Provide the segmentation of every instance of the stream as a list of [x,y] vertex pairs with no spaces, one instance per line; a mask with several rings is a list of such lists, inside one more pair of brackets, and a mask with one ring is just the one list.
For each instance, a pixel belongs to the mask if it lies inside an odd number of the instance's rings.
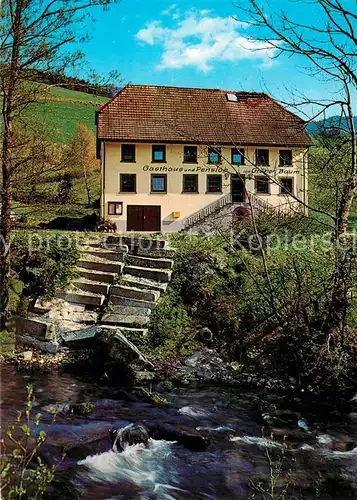
[[[87,499],[227,499],[264,498],[262,491],[269,487],[269,473],[281,463],[280,488],[289,476],[287,499],[334,499],[345,500],[357,498],[357,414],[342,415],[335,411],[329,412],[328,405],[322,403],[312,404],[296,398],[288,404],[281,395],[245,390],[229,387],[201,387],[175,389],[165,394],[169,404],[165,406],[156,406],[137,397],[135,391],[118,387],[106,387],[72,375],[53,372],[32,376],[19,371],[11,366],[2,366],[1,421],[2,434],[7,424],[14,420],[17,411],[23,408],[27,384],[34,383],[36,400],[34,410],[43,414],[42,424],[44,428],[51,422],[56,404],[90,401],[95,407],[88,415],[82,416],[59,412],[50,428],[41,452],[46,461],[57,464],[56,476],[46,497],[53,499],[80,498]],[[196,451],[175,441],[150,438],[147,446],[141,443],[128,446],[120,453],[113,450],[109,436],[109,428],[121,429],[133,422],[140,422],[151,427],[167,425],[175,429],[193,429],[210,442],[205,449]],[[68,450],[62,459],[62,449]]]

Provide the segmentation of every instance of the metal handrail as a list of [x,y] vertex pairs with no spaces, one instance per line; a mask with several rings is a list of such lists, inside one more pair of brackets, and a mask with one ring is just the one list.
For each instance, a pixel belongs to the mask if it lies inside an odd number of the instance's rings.
[[232,197],[231,193],[228,193],[217,199],[212,202],[194,213],[186,217],[181,223],[182,229],[185,229],[202,220],[209,215],[213,214],[217,210],[222,208],[228,204],[231,203]]
[[[181,222],[181,231],[188,228],[204,219],[208,216],[232,202],[232,193],[228,193],[217,199],[216,200],[183,219]],[[266,201],[253,194],[254,193],[247,192],[247,196],[249,200],[249,205],[254,209],[260,211],[276,211],[278,207],[275,207]]]
[[275,207],[266,201],[260,198],[252,193],[247,193],[251,205],[253,209],[262,210],[270,210],[275,209]]

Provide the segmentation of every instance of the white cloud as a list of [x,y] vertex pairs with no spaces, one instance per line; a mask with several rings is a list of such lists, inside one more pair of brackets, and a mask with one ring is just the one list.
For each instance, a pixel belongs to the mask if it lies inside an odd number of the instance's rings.
[[251,40],[241,32],[247,27],[246,23],[238,22],[230,17],[214,17],[209,10],[199,11],[191,10],[186,12],[183,16],[175,9],[175,5],[171,5],[167,12],[174,21],[174,27],[166,27],[159,21],[153,21],[135,35],[137,39],[152,46],[156,45],[162,47],[163,51],[158,69],[177,69],[189,66],[193,66],[204,72],[210,71],[216,61],[228,61],[233,62],[244,59],[258,60],[262,66],[268,68],[272,63],[271,58],[275,53],[275,49],[267,43]]
[[176,4],[173,4],[169,6],[166,10],[162,11],[162,14],[165,15],[170,15],[171,12],[176,9]]

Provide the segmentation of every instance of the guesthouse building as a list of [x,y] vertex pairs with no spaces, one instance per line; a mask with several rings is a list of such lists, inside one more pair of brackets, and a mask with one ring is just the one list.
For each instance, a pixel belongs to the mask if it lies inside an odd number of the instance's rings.
[[306,206],[308,189],[307,174],[307,156],[310,139],[305,130],[305,123],[301,118],[287,110],[265,93],[235,92],[222,90],[141,85],[127,85],[97,111],[97,150],[101,163],[101,217],[116,222],[118,231],[153,232],[176,232],[194,226],[220,211],[233,214],[237,207],[260,210],[271,209],[285,212],[296,211]]

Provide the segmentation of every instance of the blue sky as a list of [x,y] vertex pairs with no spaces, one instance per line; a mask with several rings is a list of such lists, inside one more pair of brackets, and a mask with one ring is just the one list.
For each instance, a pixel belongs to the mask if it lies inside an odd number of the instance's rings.
[[[298,89],[313,98],[328,97],[335,89],[331,83],[318,81],[301,68],[302,61],[297,58],[284,57],[271,61],[271,48],[259,46],[259,51],[254,52],[247,50],[246,27],[232,18],[239,15],[238,10],[230,0],[176,0],[124,0],[112,7],[107,12],[95,11],[95,23],[90,28],[92,39],[83,47],[91,68],[104,75],[114,69],[121,73],[124,83],[202,87],[254,91],[268,91],[273,97],[288,100],[290,89]],[[314,23],[318,24],[320,20],[313,17],[314,6],[301,2],[282,0],[272,0],[275,9],[284,8],[298,19],[304,21],[312,17]],[[306,113],[310,113],[310,108],[305,108]]]

